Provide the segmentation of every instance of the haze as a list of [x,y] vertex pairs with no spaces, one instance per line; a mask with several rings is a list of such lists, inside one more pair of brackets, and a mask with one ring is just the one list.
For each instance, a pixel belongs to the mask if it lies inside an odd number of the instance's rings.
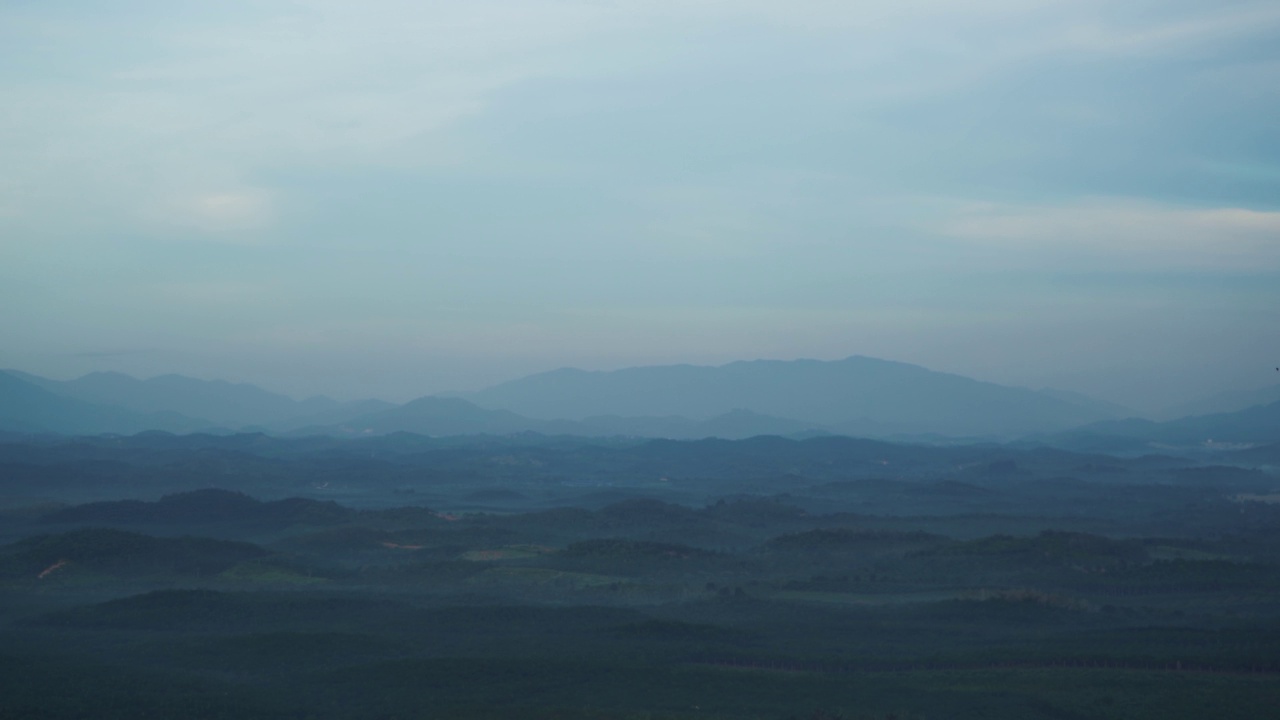
[[1204,393],[1276,383],[1280,342],[1280,6],[1273,2],[844,2],[669,1],[265,2],[10,2],[0,5],[0,365],[56,378],[109,369],[144,377],[167,372],[251,382],[288,393],[403,400],[432,392],[468,389],[559,366],[606,369],[645,364],[871,355],[1008,384],[1070,389],[1139,408],[1164,407]]

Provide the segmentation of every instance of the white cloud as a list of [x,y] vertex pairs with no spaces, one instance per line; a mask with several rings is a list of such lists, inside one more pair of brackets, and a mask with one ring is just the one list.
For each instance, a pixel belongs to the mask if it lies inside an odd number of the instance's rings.
[[211,234],[262,223],[270,214],[264,189],[260,176],[283,169],[364,165],[418,167],[452,160],[458,151],[440,133],[481,110],[491,93],[542,71],[537,52],[576,32],[573,6],[561,13],[542,6],[455,4],[426,9],[410,4],[297,3],[268,5],[247,15],[189,22],[145,14],[116,33],[89,34],[96,19],[59,18],[25,25],[53,46],[86,47],[102,61],[95,65],[72,62],[57,83],[0,76],[0,167],[6,168],[6,186],[23,188],[22,196],[7,187],[0,202],[5,218],[57,225],[145,221],[160,230],[184,223]]
[[1159,17],[1141,22],[1101,21],[1097,18],[1082,18],[1063,28],[1059,40],[1060,47],[1082,52],[1131,54],[1154,53],[1195,45],[1228,41],[1234,38],[1275,31],[1280,25],[1280,6],[1269,2],[1247,2],[1229,6],[1209,3],[1198,13],[1189,16]]
[[935,229],[945,236],[972,244],[976,248],[997,251],[1008,261],[1018,263],[1052,264],[1059,267],[1080,266],[1126,270],[1143,269],[1280,270],[1280,212],[1266,212],[1240,208],[1190,208],[1159,205],[1134,200],[1110,199],[1051,206],[1027,206],[986,203],[960,203],[945,209]]
[[232,190],[217,190],[172,197],[166,203],[156,206],[151,214],[154,222],[161,227],[167,226],[179,230],[195,230],[203,236],[219,239],[250,241],[260,237],[259,231],[268,228],[273,218],[273,206],[270,192],[254,188],[240,188]]
[[26,10],[22,32],[37,33],[54,46],[89,47],[101,63],[72,64],[70,79],[55,83],[0,82],[0,163],[34,178],[49,194],[70,175],[113,187],[121,202],[136,202],[149,191],[178,177],[222,174],[235,183],[250,183],[261,169],[316,164],[416,165],[457,161],[459,150],[443,132],[484,111],[493,95],[520,82],[611,66],[609,41],[671,31],[760,26],[797,32],[847,35],[849,61],[869,71],[843,92],[876,93],[933,92],[1048,52],[1097,52],[1156,47],[1194,37],[1220,38],[1280,23],[1280,7],[1252,3],[1224,9],[1214,4],[1198,14],[1130,21],[1098,2],[988,0],[972,3],[931,0],[889,2],[674,0],[477,0],[469,3],[384,1],[363,3],[315,1],[261,3],[195,17],[144,9],[98,33],[102,18],[39,18],[39,10]]

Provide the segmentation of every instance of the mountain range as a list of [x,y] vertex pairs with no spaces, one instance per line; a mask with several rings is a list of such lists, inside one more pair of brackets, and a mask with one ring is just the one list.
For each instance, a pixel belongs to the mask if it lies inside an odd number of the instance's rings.
[[323,396],[300,401],[247,384],[200,380],[173,374],[141,380],[120,373],[96,372],[68,381],[53,380],[14,370],[0,371],[0,429],[77,434],[118,433],[125,434],[147,430],[178,432],[260,429],[281,431],[306,425],[328,425],[395,406],[377,399],[343,403]]
[[1054,445],[1066,449],[1117,454],[1140,452],[1156,452],[1172,448],[1196,448],[1204,450],[1240,449],[1250,446],[1271,444],[1280,441],[1280,401],[1264,405],[1257,405],[1234,412],[1195,415],[1162,422],[1133,418],[1092,423],[1066,432],[1031,438],[1032,442]]
[[134,411],[116,406],[97,404],[53,392],[10,372],[0,372],[0,430],[38,433],[45,432],[68,434],[134,433],[154,429],[176,432],[188,432],[206,429],[209,424],[169,411],[151,413]]
[[678,416],[702,421],[741,409],[843,434],[887,436],[929,434],[949,436],[1017,436],[1125,416],[1114,407],[1080,396],[1002,386],[908,364],[858,356],[836,361],[801,360],[736,362],[717,367],[682,365],[639,367],[603,373],[564,369],[513,380],[463,397],[484,408],[509,410],[534,418],[580,420],[604,414],[637,417]]
[[1173,420],[1185,417],[1235,412],[1259,405],[1268,405],[1280,401],[1280,384],[1274,384],[1269,386],[1247,390],[1235,390],[1216,393],[1191,401],[1171,406],[1158,413],[1156,419]]
[[1137,452],[1160,445],[1261,444],[1280,440],[1280,403],[1159,423],[1130,417],[1125,409],[1074,393],[1003,386],[903,363],[856,356],[842,360],[748,361],[713,367],[685,365],[639,367],[609,372],[564,369],[524,377],[469,394],[424,397],[399,405],[376,400],[341,402],[323,396],[297,400],[250,385],[166,375],[144,380],[117,373],[93,373],[74,380],[58,381],[16,371],[0,371],[0,431],[72,434],[131,434],[149,429],[179,433],[259,431],[293,435],[367,436],[406,432],[435,436],[532,433],[594,437],[743,438],[766,434],[795,437],[839,435],[931,442],[1006,441],[1020,438],[1060,447]]
[[311,427],[299,429],[298,433],[319,433],[345,435],[380,435],[398,432],[408,432],[432,436],[476,434],[505,435],[530,432],[548,435],[569,435],[583,437],[610,437],[623,436],[680,439],[697,439],[709,437],[739,439],[763,435],[801,436],[832,433],[805,423],[767,416],[740,409],[705,420],[693,420],[678,416],[649,417],[595,416],[579,420],[530,418],[507,410],[482,408],[461,398],[427,396],[397,407],[363,416],[334,427]]

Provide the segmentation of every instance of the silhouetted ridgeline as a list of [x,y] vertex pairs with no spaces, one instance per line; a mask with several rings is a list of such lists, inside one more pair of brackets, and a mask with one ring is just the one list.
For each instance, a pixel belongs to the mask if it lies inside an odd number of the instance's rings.
[[608,373],[564,369],[512,381],[466,396],[481,406],[509,410],[534,418],[583,420],[604,415],[640,417],[680,416],[695,419],[708,419],[741,409],[777,418],[784,418],[838,433],[875,436],[921,434],[961,436],[1018,436],[1033,432],[1060,429],[1117,416],[1114,408],[1080,397],[1065,400],[1063,395],[1000,386],[897,362],[857,356],[833,362],[811,360],[738,362],[714,368],[685,365],[631,368]]
[[805,360],[740,362],[718,367],[673,366],[632,368],[611,373],[592,373],[567,369],[511,381],[465,397],[426,397],[398,406],[372,400],[342,403],[321,396],[299,401],[249,385],[165,375],[142,381],[119,373],[93,373],[68,382],[6,370],[0,383],[0,429],[78,434],[129,433],[152,429],[180,432],[258,430],[312,434],[354,435],[405,431],[433,435],[504,434],[527,432],[589,436],[625,435],[690,439],[705,437],[743,438],[765,434],[805,436],[835,434],[881,437],[1015,437],[1034,432],[1056,431],[1125,414],[1123,410],[1077,394],[1006,387],[899,363],[860,357],[834,362]]
[[1217,452],[1280,441],[1280,404],[1258,405],[1231,412],[1160,422],[1125,417],[1126,410],[1073,393],[1006,387],[874,358],[852,357],[835,363],[808,360],[739,362],[719,367],[674,366],[633,368],[607,373],[561,370],[512,381],[463,397],[425,397],[397,406],[379,401],[337,402],[320,396],[300,402],[250,386],[167,375],[144,381],[113,373],[94,373],[72,381],[54,381],[14,371],[0,372],[0,432],[77,434],[131,434],[147,430],[225,434],[246,430],[301,436],[361,437],[407,433],[439,437],[538,435],[606,438],[743,439],[765,435],[804,438],[837,435],[944,444],[1020,440],[1020,444],[1116,454]]

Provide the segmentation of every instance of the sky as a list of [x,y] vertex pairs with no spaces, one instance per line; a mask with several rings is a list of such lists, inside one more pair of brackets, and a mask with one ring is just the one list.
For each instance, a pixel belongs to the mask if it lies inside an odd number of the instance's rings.
[[653,0],[75,1],[0,0],[0,365],[60,379],[106,369],[146,377],[170,372],[253,383],[288,394],[399,399],[472,388],[563,366],[605,370],[636,365],[871,355],[1006,384],[1070,389],[1147,411],[1219,390],[1273,385],[1280,360],[1280,4],[1270,0],[966,0]]

